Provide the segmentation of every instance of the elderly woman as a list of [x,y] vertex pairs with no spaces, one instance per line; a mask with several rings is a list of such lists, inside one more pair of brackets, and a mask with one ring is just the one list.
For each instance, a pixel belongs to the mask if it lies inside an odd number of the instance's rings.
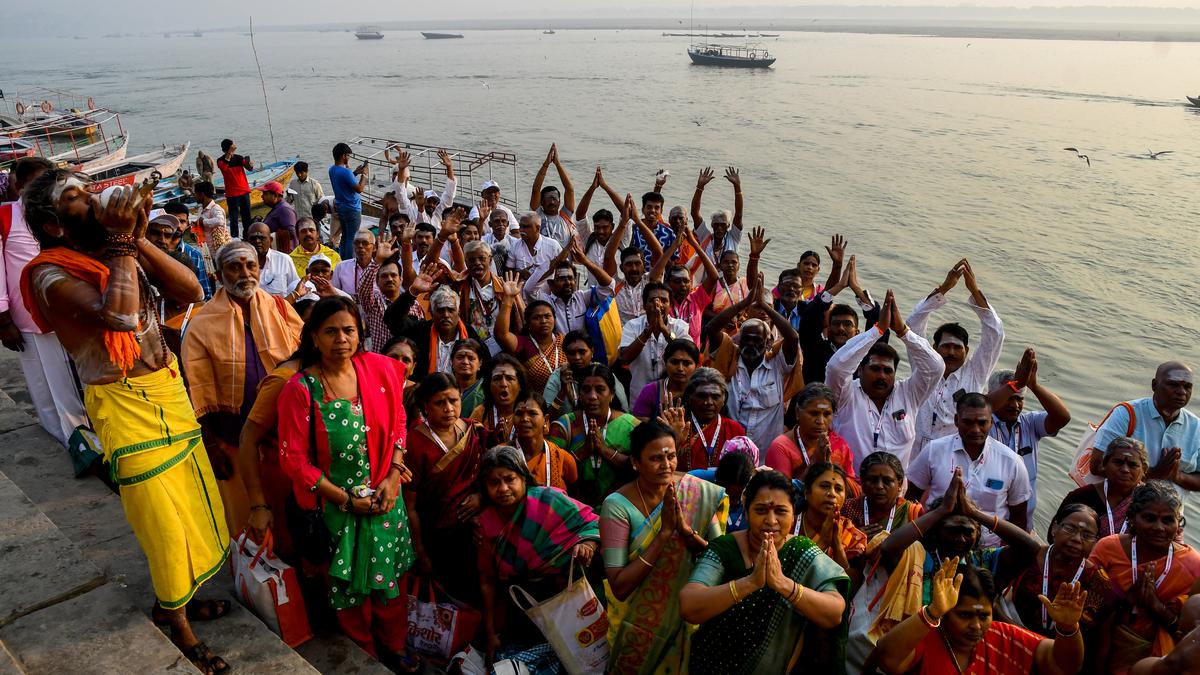
[[1057,626],[1055,639],[1046,638],[1016,626],[993,620],[993,604],[996,599],[996,586],[989,572],[967,565],[958,565],[958,558],[950,558],[933,578],[931,600],[881,638],[871,659],[888,674],[917,673],[924,675],[942,675],[948,673],[994,673],[998,675],[1074,675],[1084,663],[1084,642],[1078,625],[1087,594],[1078,584],[1060,584],[1052,602],[1044,593],[1040,598],[1048,616]]
[[1083,504],[1093,509],[1100,517],[1098,537],[1102,538],[1114,534],[1124,534],[1127,530],[1127,513],[1135,488],[1142,483],[1149,471],[1149,461],[1145,446],[1138,440],[1127,437],[1114,438],[1104,452],[1100,473],[1104,479],[1102,483],[1083,486],[1067,494],[1061,502],[1060,511],[1069,504]]
[[580,375],[580,411],[563,416],[551,425],[550,441],[572,454],[579,469],[579,478],[570,490],[572,496],[589,505],[598,505],[629,473],[630,462],[629,458],[631,433],[638,424],[637,418],[612,407],[617,384],[612,371],[602,364],[591,364],[583,369]]
[[1108,536],[1098,542],[1090,554],[1090,560],[1098,565],[1111,580],[1113,611],[1109,621],[1099,629],[1100,652],[1096,662],[1103,665],[1103,673],[1124,674],[1141,658],[1165,655],[1173,646],[1173,635],[1180,619],[1181,607],[1200,575],[1200,555],[1191,547],[1175,541],[1182,524],[1182,499],[1172,483],[1151,479],[1135,489],[1129,506],[1127,532]]
[[836,649],[829,649],[830,641],[820,639],[820,629],[832,629],[841,624],[850,582],[841,567],[822,553],[811,540],[791,535],[795,522],[795,490],[789,477],[777,471],[758,471],[744,490],[749,528],[713,539],[700,557],[680,595],[680,609],[685,622],[702,624],[692,640],[690,672],[695,674],[786,673],[802,662],[805,670],[843,673],[844,665]]
[[422,380],[415,395],[425,419],[409,433],[407,463],[413,474],[411,488],[405,491],[405,502],[413,528],[414,545],[419,572],[432,575],[455,597],[466,602],[478,601],[478,586],[474,581],[474,563],[475,541],[473,532],[481,502],[477,481],[480,460],[486,443],[484,427],[470,420],[462,418],[460,394],[453,379],[444,373],[435,373]]
[[653,420],[641,425],[632,433],[630,458],[637,477],[606,497],[602,506],[600,529],[607,582],[610,651],[609,670],[615,673],[686,673],[690,634],[680,613],[679,592],[691,576],[694,556],[706,548],[709,541],[723,534],[728,505],[722,487],[675,471],[677,463],[674,432],[669,428]]
[[562,350],[562,336],[556,334],[554,312],[550,303],[542,300],[535,300],[527,305],[524,312],[524,323],[527,335],[514,335],[510,330],[510,313],[521,292],[521,285],[510,272],[503,285],[503,296],[495,325],[495,338],[504,351],[514,355],[524,364],[530,387],[535,391],[543,391],[552,373],[567,360]]
[[745,428],[738,422],[723,415],[728,394],[726,380],[713,368],[699,368],[694,371],[687,383],[682,399],[686,415],[682,420],[685,427],[676,429],[680,450],[679,467],[681,471],[716,467],[720,451],[730,439],[745,436]]
[[221,248],[216,259],[221,286],[212,299],[192,315],[183,340],[182,359],[190,396],[218,480],[230,532],[237,532],[248,518],[250,505],[242,479],[235,470],[242,429],[257,397],[259,382],[296,350],[303,324],[291,305],[259,288],[258,252],[244,241],[232,241]]
[[789,427],[788,431],[774,439],[767,451],[765,464],[793,478],[802,478],[810,465],[821,462],[831,462],[841,467],[848,478],[847,488],[851,497],[857,497],[861,492],[853,464],[853,454],[847,442],[831,428],[833,416],[836,411],[836,402],[832,390],[823,383],[809,383],[789,402],[786,422]]
[[[576,562],[587,569],[599,545],[598,516],[587,506],[575,501],[558,490],[537,485],[521,451],[511,446],[498,446],[485,452],[481,460],[478,483],[483,505],[479,520],[480,545],[478,555],[478,567],[482,592],[488,665],[502,642],[507,645],[532,646],[545,641],[535,626],[509,600],[508,586],[517,582],[535,598],[545,599],[565,590],[568,566]],[[504,586],[500,603],[496,599],[497,581]]]
[[[362,350],[362,321],[353,302],[338,297],[319,300],[302,332],[299,354],[303,369],[286,384],[280,396],[278,430],[282,469],[294,482],[293,496],[300,509],[319,509],[330,539],[325,549],[330,601],[341,627],[360,647],[390,665],[411,672],[417,664],[405,657],[407,629],[407,597],[401,578],[414,560],[408,515],[400,500],[401,483],[411,477],[405,465],[405,420],[402,399],[403,368],[394,361]],[[377,544],[364,548],[359,544],[369,539]],[[303,542],[312,550],[315,542]]]
[[699,350],[690,339],[681,338],[668,342],[662,354],[663,370],[662,375],[652,382],[646,384],[637,395],[631,413],[643,421],[657,419],[664,409],[673,407],[686,400],[685,390],[692,375],[696,370],[700,360]]

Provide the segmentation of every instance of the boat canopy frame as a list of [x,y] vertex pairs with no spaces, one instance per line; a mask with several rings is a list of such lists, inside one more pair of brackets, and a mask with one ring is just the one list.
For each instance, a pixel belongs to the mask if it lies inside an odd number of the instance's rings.
[[[80,165],[93,158],[81,155],[80,151],[91,152],[103,145],[103,154],[108,154],[119,147],[126,135],[118,112],[107,108],[95,108],[80,112],[69,112],[49,118],[43,118],[23,124],[0,129],[0,136],[25,140],[33,144],[38,156],[54,158],[54,161]],[[80,129],[67,131],[55,130],[64,120],[81,122]],[[112,123],[116,125],[116,134],[111,128]]]
[[705,42],[689,44],[689,49],[705,55],[750,60],[765,60],[773,58],[768,49],[756,44],[738,45]]

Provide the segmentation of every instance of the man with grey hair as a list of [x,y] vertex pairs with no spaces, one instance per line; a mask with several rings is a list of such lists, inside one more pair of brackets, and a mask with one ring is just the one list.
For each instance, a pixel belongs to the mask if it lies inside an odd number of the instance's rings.
[[[707,167],[700,172],[691,204],[691,215],[694,222],[696,236],[702,249],[714,260],[719,261],[724,251],[737,251],[743,232],[743,197],[738,169],[729,166],[725,172],[725,178],[734,186],[735,211],[721,210],[714,212],[707,223],[703,220],[701,207],[703,194],[706,185],[714,179],[715,175],[712,167]],[[699,271],[700,265],[697,260],[690,265],[693,276]]]
[[[1053,437],[1070,422],[1071,415],[1063,401],[1053,392],[1039,383],[1037,375],[1038,367],[1036,352],[1032,347],[1026,349],[1016,370],[996,370],[988,380],[986,392],[993,411],[993,423],[989,435],[1014,451],[1024,461],[1033,491],[1028,504],[1028,522],[1032,522],[1037,499],[1038,442],[1046,436]],[[1024,410],[1024,393],[1026,389],[1034,394],[1043,410],[1039,412]]]
[[[467,275],[458,288],[461,299],[460,315],[473,336],[485,344],[494,357],[501,349],[494,336],[494,328],[503,295],[503,281],[494,271],[492,260],[492,249],[484,241],[471,241],[464,248],[464,253]],[[510,322],[518,317],[524,307],[514,307],[514,315],[510,318]]]
[[[460,319],[460,297],[450,286],[440,284],[449,272],[441,265],[428,264],[396,301],[389,306],[384,319],[393,336],[409,338],[422,347],[417,352],[412,378],[417,381],[430,374],[437,372],[451,373],[451,350],[455,342],[468,336],[467,328]],[[429,294],[429,312],[433,319],[421,320],[411,315],[411,308],[421,294]]]
[[233,240],[220,248],[215,259],[220,287],[209,302],[193,314],[184,335],[181,353],[192,405],[202,433],[225,506],[226,522],[231,531],[240,530],[249,515],[249,502],[245,487],[235,471],[241,429],[256,398],[260,381],[280,363],[288,359],[298,346],[302,321],[290,305],[259,287],[259,257],[256,248],[245,241]]
[[545,278],[553,263],[563,252],[563,247],[554,239],[542,236],[541,231],[542,222],[540,214],[533,211],[525,211],[518,216],[520,242],[511,248],[506,263],[506,269],[516,271],[525,282],[524,295],[526,299],[536,298],[545,291]]
[[359,286],[373,257],[376,244],[376,236],[368,229],[361,229],[354,237],[353,246],[354,258],[341,261],[334,266],[331,281],[333,286],[352,296],[356,294]]
[[293,303],[300,297],[308,293],[307,289],[300,288],[300,278],[297,274],[290,256],[272,247],[271,243],[272,239],[269,227],[261,222],[250,224],[246,231],[245,241],[254,247],[258,257],[259,273],[259,287],[272,295],[283,297]]

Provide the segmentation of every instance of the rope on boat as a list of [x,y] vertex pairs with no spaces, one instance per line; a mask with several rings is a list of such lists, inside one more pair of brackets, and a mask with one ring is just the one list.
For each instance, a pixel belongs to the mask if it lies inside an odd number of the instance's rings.
[[274,139],[273,130],[265,85],[265,80],[263,76],[261,66],[254,42],[253,20],[250,16],[250,40],[253,54],[260,79],[266,114],[270,140],[275,162],[279,161]]

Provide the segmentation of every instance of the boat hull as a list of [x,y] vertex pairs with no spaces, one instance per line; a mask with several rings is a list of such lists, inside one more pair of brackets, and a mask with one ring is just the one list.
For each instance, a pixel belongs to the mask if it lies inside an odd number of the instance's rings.
[[94,181],[88,185],[89,191],[96,193],[113,186],[129,186],[136,185],[156,174],[161,177],[171,176],[177,172],[182,165],[190,146],[190,142],[176,148],[176,152],[166,155],[159,153],[154,153],[154,160],[145,159],[145,155],[127,160],[130,167],[129,171],[119,172],[120,164],[110,167],[109,171],[113,171],[115,175],[104,177]]
[[1196,97],[1186,96],[1187,99],[1192,106],[1196,107],[1200,107],[1200,97]]
[[716,56],[698,53],[689,51],[688,54],[693,63],[699,65],[738,68],[768,68],[775,63],[776,59],[773,57],[765,59],[751,59],[721,56]]
[[384,35],[380,34],[356,34],[356,38],[360,40],[380,40],[384,38]]
[[107,147],[111,151],[104,153],[105,144],[101,141],[92,145],[96,146],[96,153],[85,153],[81,148],[77,158],[75,152],[64,153],[57,158],[50,158],[54,161],[63,161],[72,162],[72,170],[90,174],[99,172],[123,162],[126,158],[128,146],[128,135],[126,134],[109,143]]
[[459,34],[432,33],[428,32],[422,32],[423,37],[430,40],[439,39],[460,39],[464,37],[463,35]]

